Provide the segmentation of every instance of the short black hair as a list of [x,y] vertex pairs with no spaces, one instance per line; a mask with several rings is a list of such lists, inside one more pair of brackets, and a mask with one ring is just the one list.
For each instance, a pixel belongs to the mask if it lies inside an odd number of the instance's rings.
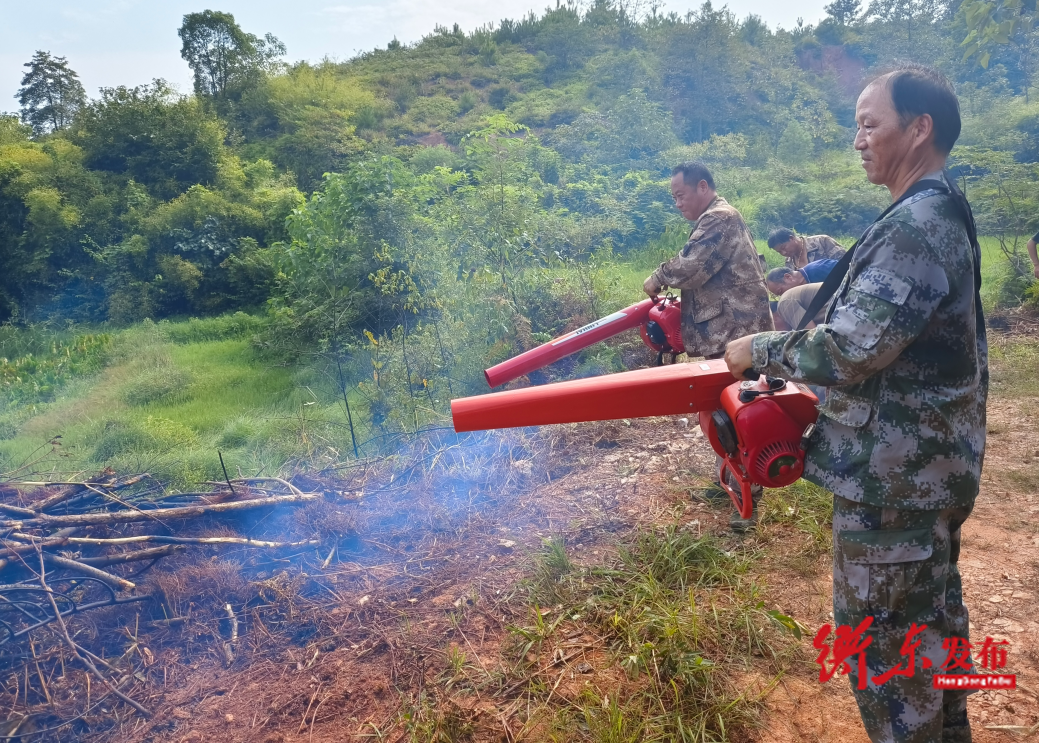
[[782,284],[784,281],[786,276],[796,272],[785,265],[771,269],[766,276],[766,281],[770,283]]
[[961,132],[961,118],[957,95],[953,86],[946,76],[932,67],[912,62],[903,62],[886,71],[886,84],[891,94],[893,103],[903,129],[919,116],[926,114],[932,118],[934,135],[933,142],[935,148],[946,156],[950,153]]
[[715,184],[712,175],[706,165],[700,161],[688,161],[675,166],[671,172],[672,177],[681,173],[684,182],[688,185],[695,186],[703,179],[711,189],[715,189]]
[[796,236],[795,232],[789,228],[777,228],[770,233],[767,239],[767,243],[768,247],[773,249],[777,246],[785,243],[795,238]]

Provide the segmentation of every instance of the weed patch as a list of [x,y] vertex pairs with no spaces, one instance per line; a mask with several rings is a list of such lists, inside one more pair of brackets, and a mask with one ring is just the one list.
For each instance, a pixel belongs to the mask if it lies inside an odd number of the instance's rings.
[[1039,341],[1035,337],[989,334],[990,350],[991,393],[1002,396],[1025,397],[1037,395],[1033,381],[1039,377]]
[[[760,693],[736,681],[747,676],[751,657],[765,658],[765,666],[775,672],[793,647],[785,635],[801,631],[791,618],[765,609],[757,587],[748,577],[749,553],[727,549],[719,540],[672,527],[662,531],[640,531],[621,549],[614,565],[578,569],[567,557],[561,541],[549,541],[538,557],[530,587],[530,622],[512,629],[520,672],[533,675],[533,669],[561,637],[588,636],[602,638],[609,655],[604,674],[617,667],[612,689],[586,687],[570,695],[534,679],[527,690],[548,708],[552,697],[567,697],[562,709],[547,709],[544,716],[528,723],[553,731],[550,739],[610,741],[719,741],[755,724]],[[546,609],[546,602],[559,602]]]

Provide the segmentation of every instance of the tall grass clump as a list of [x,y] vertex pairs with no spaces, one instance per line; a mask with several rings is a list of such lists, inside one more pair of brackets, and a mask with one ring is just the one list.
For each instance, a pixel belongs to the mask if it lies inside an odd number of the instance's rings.
[[577,711],[554,711],[551,723],[563,740],[722,741],[755,723],[761,689],[753,691],[747,683],[751,657],[764,658],[765,668],[775,674],[793,646],[784,635],[801,631],[792,618],[765,609],[757,587],[748,577],[750,555],[725,549],[716,538],[672,527],[659,531],[641,531],[622,547],[612,565],[579,568],[573,565],[559,541],[548,542],[538,558],[530,588],[533,624],[513,628],[521,660],[552,645],[551,639],[565,630],[568,637],[580,634],[601,638],[606,650],[624,672],[613,689],[600,696],[587,690],[577,696]]

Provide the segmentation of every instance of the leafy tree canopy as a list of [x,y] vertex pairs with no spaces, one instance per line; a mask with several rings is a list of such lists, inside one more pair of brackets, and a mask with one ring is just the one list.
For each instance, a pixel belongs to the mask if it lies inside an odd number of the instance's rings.
[[208,10],[185,15],[178,33],[182,41],[181,57],[188,63],[194,75],[194,86],[197,94],[212,97],[223,97],[233,90],[244,87],[259,74],[270,69],[276,61],[286,53],[285,45],[269,33],[263,38],[244,32],[236,23],[232,14],[218,11]]
[[21,109],[22,119],[38,134],[64,129],[71,123],[76,113],[85,102],[86,94],[76,72],[70,68],[65,57],[52,57],[49,52],[37,51],[30,62],[23,65],[29,69],[24,75],[17,96]]

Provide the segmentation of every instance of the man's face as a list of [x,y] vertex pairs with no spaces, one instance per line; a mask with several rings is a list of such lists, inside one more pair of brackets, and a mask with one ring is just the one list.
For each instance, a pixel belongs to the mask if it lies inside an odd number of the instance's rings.
[[794,258],[798,256],[800,252],[801,246],[800,240],[795,237],[782,244],[776,245],[773,249],[780,254],[787,258]]
[[858,98],[856,109],[857,132],[854,145],[859,152],[869,181],[877,185],[895,184],[899,167],[908,159],[914,140],[914,126],[902,127],[885,78],[869,85]]
[[713,197],[712,191],[705,181],[701,180],[697,185],[691,185],[685,182],[683,174],[679,173],[672,177],[671,184],[672,195],[677,209],[687,220],[696,221],[703,214]]

